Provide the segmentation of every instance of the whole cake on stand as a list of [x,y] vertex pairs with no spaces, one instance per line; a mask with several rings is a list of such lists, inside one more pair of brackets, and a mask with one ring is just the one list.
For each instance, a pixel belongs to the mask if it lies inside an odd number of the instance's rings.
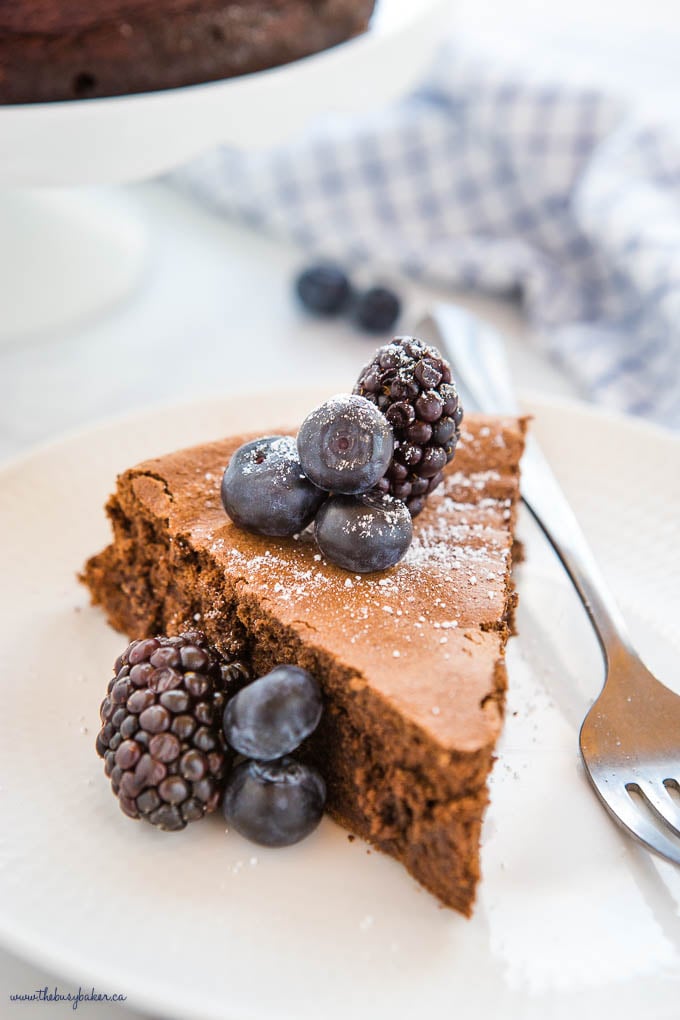
[[274,0],[112,0],[104,5],[81,0],[22,0],[9,4],[0,4],[0,103],[25,103],[119,95],[165,89],[255,72],[299,59],[342,42],[366,30],[374,7],[374,0]]
[[148,179],[172,169],[221,143],[248,149],[282,144],[319,115],[362,113],[399,98],[424,72],[450,18],[450,0],[380,0],[369,24],[372,0],[255,0],[239,3],[179,0],[116,0],[104,6],[79,0],[0,0],[0,258],[4,266],[0,281],[0,337],[15,337],[80,321],[124,298],[140,279],[146,256],[144,232],[117,193],[104,196],[54,193],[49,188],[113,185]]

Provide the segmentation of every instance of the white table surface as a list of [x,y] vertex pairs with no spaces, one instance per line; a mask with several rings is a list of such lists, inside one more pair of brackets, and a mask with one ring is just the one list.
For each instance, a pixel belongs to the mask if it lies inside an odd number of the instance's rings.
[[[145,184],[128,190],[150,233],[150,255],[147,273],[133,299],[100,320],[57,334],[0,345],[0,461],[23,454],[36,444],[141,408],[240,391],[318,382],[332,390],[347,389],[376,344],[342,323],[320,326],[300,313],[291,297],[290,278],[302,261],[299,253],[217,219],[160,184]],[[680,14],[673,0],[592,4],[589,0],[548,4],[534,0],[502,4],[494,0],[461,0],[459,19],[461,36],[511,60],[524,60],[531,51],[538,70],[552,67],[557,74],[606,82],[673,116],[672,96],[677,96]],[[494,321],[507,335],[512,370],[518,387],[565,396],[580,395],[537,351],[535,340],[516,306],[464,294],[455,296],[463,304]],[[62,991],[74,990],[74,983],[43,972],[41,967],[0,951],[0,1015],[33,1019],[65,1015],[69,1007],[37,1004],[12,1007],[6,996],[57,984]],[[118,1006],[80,1004],[76,1015],[111,1020],[133,1020],[141,1014]],[[399,283],[398,288],[409,300],[401,328],[408,330],[413,310],[436,297],[452,296]]]

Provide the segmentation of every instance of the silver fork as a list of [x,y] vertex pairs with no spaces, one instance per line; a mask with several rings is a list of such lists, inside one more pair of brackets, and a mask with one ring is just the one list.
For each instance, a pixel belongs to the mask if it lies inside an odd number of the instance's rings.
[[[605,662],[605,682],[600,694],[586,715],[580,730],[580,748],[586,770],[597,794],[615,821],[644,846],[676,864],[680,862],[680,807],[668,790],[680,790],[680,697],[659,682],[636,654],[620,610],[606,584],[577,521],[536,441],[529,435],[522,465],[522,493],[524,502],[547,537],[566,570],[586,610],[598,638]],[[441,304],[421,323],[419,335],[432,340],[452,364],[464,407],[491,413],[518,413],[502,341],[496,332],[460,308]]]

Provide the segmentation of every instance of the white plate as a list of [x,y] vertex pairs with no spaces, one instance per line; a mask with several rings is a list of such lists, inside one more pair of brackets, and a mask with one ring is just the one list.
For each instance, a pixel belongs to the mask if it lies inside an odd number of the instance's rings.
[[221,142],[248,148],[279,144],[298,132],[314,117],[356,113],[377,108],[407,92],[423,74],[449,26],[453,0],[379,0],[368,31],[333,48],[269,70],[208,83],[128,96],[40,104],[0,105],[0,186],[17,187],[118,183],[149,178],[177,166]]
[[[170,836],[123,818],[93,750],[98,708],[121,637],[110,631],[74,578],[83,560],[109,537],[101,507],[118,471],[141,458],[239,429],[297,420],[318,394],[261,399],[239,398],[154,413],[71,438],[8,467],[0,475],[0,532],[3,544],[0,669],[0,940],[78,983],[128,995],[128,1002],[172,1017],[253,1020],[444,1017],[563,1018],[603,1016],[677,1018],[680,874],[628,841],[605,815],[586,784],[577,751],[576,730],[602,674],[595,643],[567,583],[527,521],[522,525],[529,559],[519,573],[521,636],[511,644],[508,719],[493,777],[492,804],[483,830],[483,881],[473,921],[443,909],[398,866],[326,820],[309,841],[284,851],[263,851],[226,832],[217,818]],[[680,441],[658,430],[577,407],[532,401],[536,431],[559,473],[652,667],[670,681],[678,678]]]

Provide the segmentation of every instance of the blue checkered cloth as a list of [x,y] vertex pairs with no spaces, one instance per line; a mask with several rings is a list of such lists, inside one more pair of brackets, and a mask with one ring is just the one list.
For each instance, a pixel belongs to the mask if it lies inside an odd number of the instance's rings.
[[226,214],[352,267],[362,263],[444,285],[499,294],[518,294],[543,346],[596,401],[680,428],[680,141],[667,126],[637,122],[623,102],[597,91],[530,83],[464,56],[448,48],[430,78],[413,94],[387,111],[360,119],[329,118],[288,147],[247,155],[227,148],[212,152],[174,177]]

